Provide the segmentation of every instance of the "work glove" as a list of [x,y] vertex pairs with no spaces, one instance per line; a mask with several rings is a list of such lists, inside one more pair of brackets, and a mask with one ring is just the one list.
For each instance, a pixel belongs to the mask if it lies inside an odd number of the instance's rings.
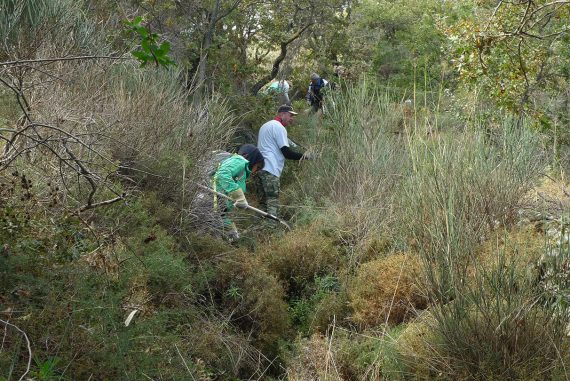
[[240,208],[244,209],[247,208],[248,204],[243,191],[241,188],[239,188],[229,193],[228,196],[233,200],[234,204],[234,206]]
[[316,159],[316,155],[310,152],[305,152],[302,157],[302,160],[314,160]]

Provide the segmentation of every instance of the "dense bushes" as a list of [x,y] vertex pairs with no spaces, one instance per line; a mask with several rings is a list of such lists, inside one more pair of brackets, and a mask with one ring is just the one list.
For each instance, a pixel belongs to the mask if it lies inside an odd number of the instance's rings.
[[298,293],[298,287],[312,281],[316,276],[334,273],[341,267],[343,260],[333,239],[324,235],[316,225],[300,228],[292,233],[259,248],[263,258],[271,270],[278,275],[282,282],[288,285],[288,291],[293,294]]
[[230,258],[225,259],[219,264],[220,268],[216,282],[220,300],[220,307],[225,310],[230,320],[242,328],[244,332],[249,332],[254,342],[270,356],[275,356],[277,352],[279,339],[289,336],[289,322],[285,300],[285,293],[281,284],[275,275],[268,270],[265,263],[257,257],[253,256],[248,252],[238,252]]
[[[539,141],[520,118],[494,125],[477,116],[457,118],[429,110],[431,91],[422,94],[422,108],[393,96],[371,81],[343,85],[328,95],[325,117],[299,116],[305,127],[293,129],[320,159],[287,166],[282,182],[287,211],[297,228],[281,235],[255,226],[258,241],[232,245],[198,231],[204,217],[192,207],[193,181],[200,180],[202,160],[211,149],[226,147],[239,117],[246,126],[259,126],[271,108],[269,100],[234,97],[230,102],[239,114],[230,113],[230,103],[216,93],[198,95],[180,84],[181,72],[136,68],[132,61],[99,59],[18,64],[2,69],[12,93],[0,93],[2,109],[20,107],[1,114],[3,144],[0,179],[0,298],[4,338],[0,353],[0,377],[12,379],[25,371],[28,353],[23,331],[29,336],[33,363],[29,377],[73,379],[260,379],[287,376],[291,379],[365,380],[419,378],[519,379],[555,376],[568,350],[563,338],[568,318],[567,244],[561,232],[561,248],[547,251],[551,258],[535,271],[526,271],[539,248],[526,249],[522,263],[515,260],[519,252],[478,246],[499,229],[516,221],[520,202],[544,167]],[[0,31],[12,41],[2,46],[1,60],[31,59],[60,54],[106,54],[110,50],[77,1],[37,2],[16,2],[26,7],[0,18]],[[127,327],[124,319],[135,311],[134,318]],[[416,318],[418,309],[428,310]]]
[[[501,125],[483,118],[476,124],[469,122],[464,126],[435,130],[430,122],[438,117],[425,110],[421,119],[403,119],[408,128],[398,129],[402,119],[395,117],[388,97],[379,97],[377,90],[362,83],[358,89],[348,89],[344,98],[335,98],[328,120],[307,134],[315,146],[324,146],[322,160],[303,167],[301,180],[311,179],[287,195],[314,207],[296,213],[301,221],[311,214],[335,218],[326,220],[341,253],[346,255],[349,277],[341,278],[340,289],[345,290],[350,309],[343,326],[352,321],[366,327],[375,327],[382,323],[395,324],[414,317],[413,307],[429,309],[421,320],[409,322],[394,348],[394,363],[378,365],[376,377],[400,368],[388,378],[405,379],[407,373],[421,379],[495,378],[520,379],[536,377],[540,369],[558,369],[561,355],[554,355],[555,348],[564,348],[560,339],[567,319],[545,301],[553,299],[538,282],[538,273],[532,265],[546,248],[538,241],[505,251],[496,247],[496,240],[503,241],[501,230],[517,222],[528,192],[536,184],[544,164],[540,137],[523,122],[506,117]],[[306,349],[313,348],[318,356],[317,341],[328,342],[327,361],[339,361],[334,338],[330,333],[319,341],[315,335]],[[411,263],[401,261],[403,256],[393,254],[401,248],[410,252]],[[542,347],[539,357],[528,348]],[[293,359],[292,370],[296,375],[298,364]],[[481,250],[480,244],[489,239],[490,243]],[[330,377],[340,377],[331,371]]]
[[[204,375],[214,378],[228,372],[235,377],[264,373],[268,365],[259,354],[275,352],[278,340],[287,334],[288,319],[281,286],[269,273],[260,271],[259,262],[247,261],[246,256],[240,258],[239,267],[232,261],[220,264],[205,258],[195,268],[186,253],[180,252],[177,244],[144,208],[145,202],[133,201],[129,204],[109,209],[104,221],[124,219],[129,228],[109,225],[96,227],[98,232],[108,229],[108,236],[96,246],[93,235],[82,238],[83,246],[77,249],[75,256],[65,255],[75,241],[70,241],[69,230],[74,226],[79,232],[86,233],[78,220],[72,219],[65,228],[46,236],[37,234],[46,222],[37,214],[31,214],[31,225],[21,229],[18,236],[1,236],[6,253],[0,256],[0,287],[5,291],[0,298],[6,318],[28,334],[33,350],[34,371],[49,362],[55,364],[49,375],[73,379],[139,377],[143,376],[180,378]],[[19,331],[7,326],[5,344],[0,360],[3,378],[24,373],[28,351]],[[138,310],[128,328],[122,323],[133,310]],[[220,256],[229,247],[218,244],[215,249]],[[257,332],[252,338],[249,331]]]

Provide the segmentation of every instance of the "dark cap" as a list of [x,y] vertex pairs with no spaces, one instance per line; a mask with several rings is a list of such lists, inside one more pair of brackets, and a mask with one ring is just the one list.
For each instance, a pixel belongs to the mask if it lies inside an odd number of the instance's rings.
[[262,168],[264,164],[264,158],[259,150],[254,145],[250,144],[244,144],[239,148],[238,153],[243,156],[249,161],[250,165],[250,170],[255,164],[260,163]]
[[293,111],[293,110],[292,106],[284,104],[279,107],[277,113],[280,113],[287,112],[293,115],[297,115],[298,113]]

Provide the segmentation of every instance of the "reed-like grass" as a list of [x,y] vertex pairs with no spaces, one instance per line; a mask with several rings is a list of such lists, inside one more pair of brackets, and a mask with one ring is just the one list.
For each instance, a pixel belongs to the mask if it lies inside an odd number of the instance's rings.
[[467,129],[463,132],[443,134],[425,139],[419,136],[413,137],[409,146],[410,171],[403,188],[400,206],[403,234],[408,236],[410,243],[423,259],[433,297],[440,302],[453,297],[454,289],[462,284],[465,278],[467,267],[473,259],[473,251],[476,245],[486,239],[488,233],[496,227],[514,222],[523,197],[536,182],[544,165],[538,137],[523,126],[519,126],[512,120],[508,120],[490,135],[481,128]]

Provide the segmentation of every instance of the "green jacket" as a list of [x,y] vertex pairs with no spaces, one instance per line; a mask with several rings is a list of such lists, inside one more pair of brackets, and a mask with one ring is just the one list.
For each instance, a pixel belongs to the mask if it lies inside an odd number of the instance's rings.
[[[246,193],[246,181],[251,173],[249,166],[249,161],[240,155],[235,154],[220,163],[213,180],[215,190],[227,194],[240,188]],[[229,208],[233,207],[233,203],[229,202],[227,204]]]

